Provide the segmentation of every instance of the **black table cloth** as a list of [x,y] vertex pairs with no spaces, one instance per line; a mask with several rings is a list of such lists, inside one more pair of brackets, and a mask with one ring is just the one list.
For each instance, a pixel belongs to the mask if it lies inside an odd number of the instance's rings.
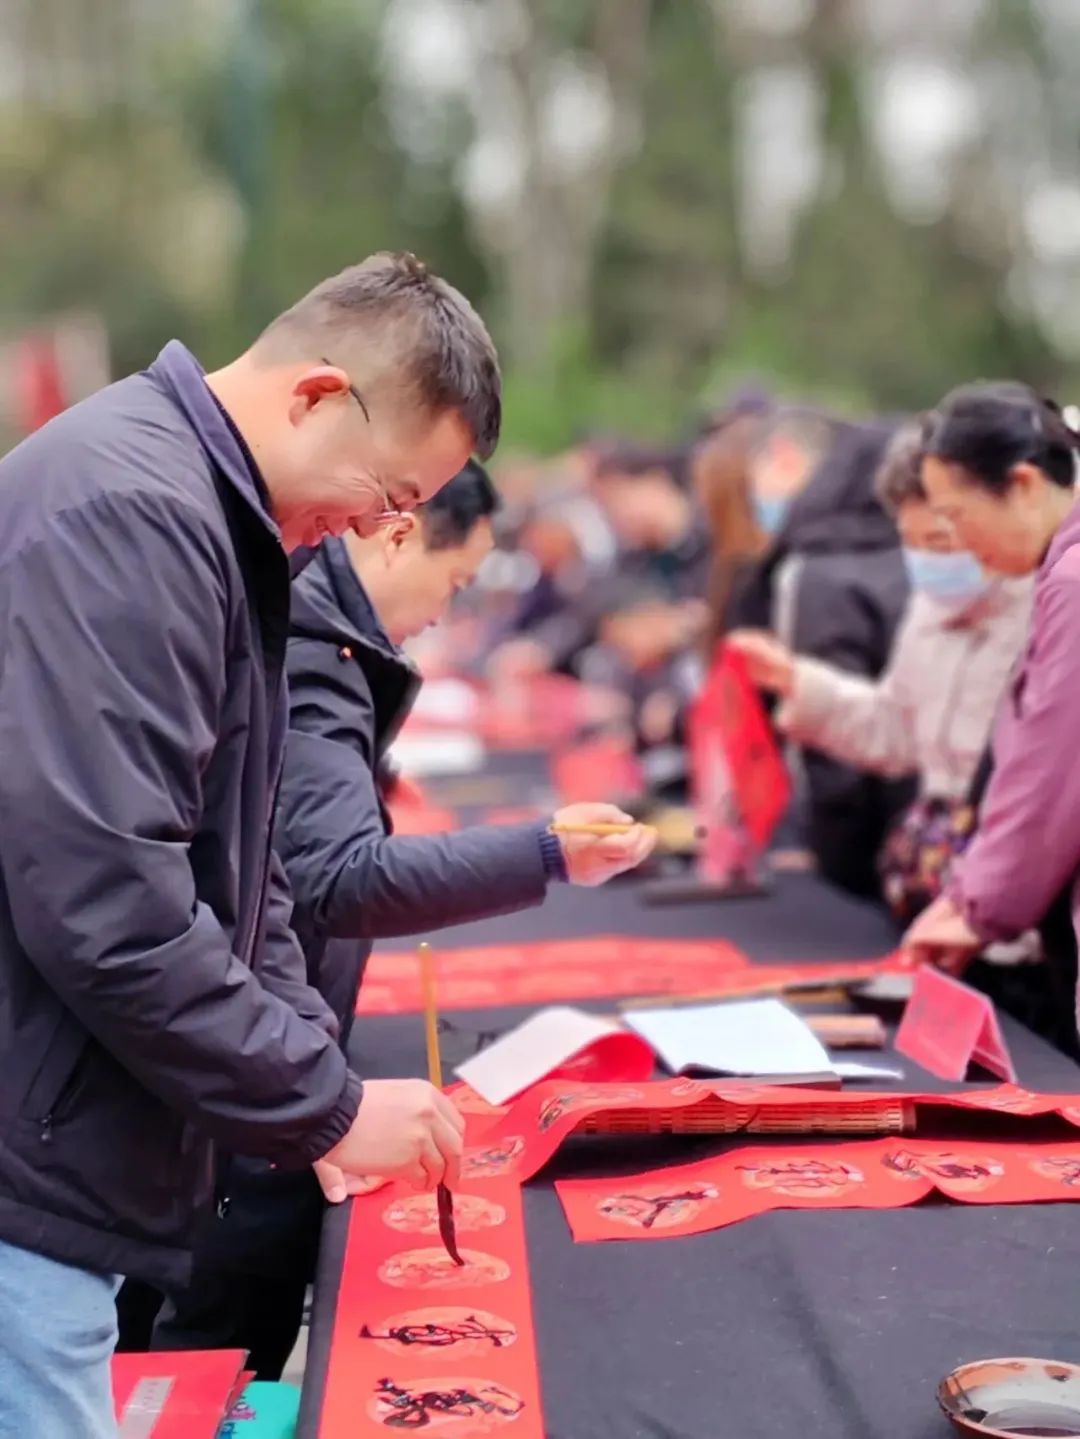
[[[1080,1272],[1080,1210],[1070,1204],[985,1207],[934,1202],[892,1211],[776,1211],[697,1237],[655,1242],[573,1244],[551,1182],[557,1177],[626,1172],[674,1164],[732,1147],[730,1138],[571,1141],[524,1193],[539,1363],[548,1439],[934,1439],[950,1432],[934,1401],[934,1386],[956,1364],[979,1357],[1034,1354],[1080,1362],[1077,1289]],[[896,934],[878,910],[840,896],[809,876],[785,876],[768,898],[679,907],[645,908],[633,882],[590,891],[559,889],[541,910],[439,934],[433,941],[445,947],[610,933],[728,938],[760,961],[865,958],[889,951]],[[344,1208],[331,1212],[325,1225],[299,1437],[316,1436],[347,1218]],[[418,1015],[358,1020],[353,1039],[355,1063],[371,1077],[424,1073],[424,1040]],[[1029,1032],[1004,1017],[1003,1026],[1022,1084],[1048,1091],[1080,1091],[1080,1070]],[[448,1067],[473,1051],[481,1031],[503,1030],[528,1010],[451,1012],[443,1043]],[[905,1090],[946,1089],[904,1058]]]

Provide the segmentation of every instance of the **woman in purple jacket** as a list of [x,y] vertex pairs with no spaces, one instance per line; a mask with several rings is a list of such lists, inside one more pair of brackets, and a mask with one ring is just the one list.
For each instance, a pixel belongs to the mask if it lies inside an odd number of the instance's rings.
[[[1060,893],[1071,889],[1074,930],[1080,909],[1080,754],[1077,744],[1076,709],[1080,693],[1080,509],[1075,508],[1076,455],[1080,442],[1057,406],[1019,383],[978,383],[954,390],[928,418],[924,484],[933,508],[953,524],[961,544],[987,569],[1013,577],[1037,571],[1032,622],[1027,643],[999,710],[993,741],[994,772],[982,803],[978,829],[946,892],[910,928],[904,944],[916,957],[958,968],[988,943],[1013,939],[1042,923]],[[1070,963],[1070,955],[1047,954],[1050,967]]]

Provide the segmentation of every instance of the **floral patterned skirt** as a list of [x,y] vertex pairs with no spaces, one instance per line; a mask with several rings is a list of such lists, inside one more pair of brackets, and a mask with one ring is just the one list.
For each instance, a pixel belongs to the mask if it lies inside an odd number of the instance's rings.
[[938,799],[918,799],[905,813],[886,838],[878,862],[884,897],[897,919],[906,926],[940,894],[948,879],[952,862],[967,846],[975,829],[976,811],[966,800]]

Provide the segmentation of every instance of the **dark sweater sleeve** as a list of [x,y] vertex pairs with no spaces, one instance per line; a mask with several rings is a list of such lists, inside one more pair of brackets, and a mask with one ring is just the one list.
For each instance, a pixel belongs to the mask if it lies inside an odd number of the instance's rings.
[[359,667],[319,668],[311,664],[313,642],[305,644],[306,655],[296,647],[290,659],[291,721],[275,839],[303,923],[331,937],[376,938],[407,934],[512,912],[541,902],[547,891],[538,824],[475,827],[449,834],[393,837],[386,834],[374,776],[374,702]]

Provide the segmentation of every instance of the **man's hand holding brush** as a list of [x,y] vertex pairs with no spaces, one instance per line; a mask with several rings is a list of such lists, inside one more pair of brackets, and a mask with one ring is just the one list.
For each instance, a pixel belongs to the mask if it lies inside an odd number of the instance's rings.
[[434,1190],[441,1182],[452,1187],[458,1182],[465,1122],[454,1104],[428,1081],[417,1079],[366,1080],[358,1113],[347,1135],[314,1166],[325,1196],[332,1202],[341,1202],[357,1189],[350,1188],[350,1178],[362,1178],[372,1175],[401,1179],[418,1189]]
[[622,873],[637,867],[651,854],[658,835],[654,828],[639,824],[617,807],[606,803],[578,803],[560,809],[555,815],[549,830],[559,838],[570,882],[580,886],[595,887]]

